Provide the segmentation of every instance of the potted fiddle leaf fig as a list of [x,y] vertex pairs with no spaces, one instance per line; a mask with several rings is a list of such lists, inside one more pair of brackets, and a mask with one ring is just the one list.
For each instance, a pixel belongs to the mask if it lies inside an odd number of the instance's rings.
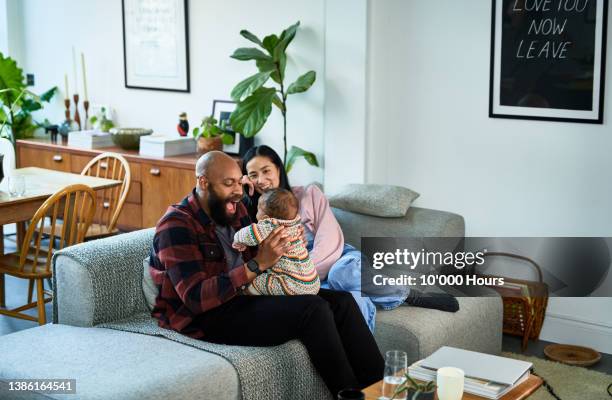
[[43,108],[43,102],[49,102],[57,90],[57,86],[52,88],[46,92],[39,96],[33,93],[26,88],[25,77],[22,70],[13,59],[0,53],[0,137],[5,137],[10,139],[14,147],[16,139],[32,137],[36,129],[40,127],[44,127],[44,124],[36,121],[32,118],[32,113]]
[[[286,171],[289,172],[297,159],[303,157],[310,165],[318,166],[317,158],[313,153],[293,145],[288,152],[287,149],[287,105],[289,96],[305,92],[312,86],[316,78],[316,71],[309,71],[298,77],[296,81],[290,84],[285,83],[285,76],[287,60],[286,50],[296,35],[300,21],[284,30],[280,35],[272,34],[267,36],[262,40],[247,30],[243,30],[239,33],[245,38],[260,47],[238,48],[230,57],[242,61],[255,61],[258,72],[239,82],[232,90],[231,96],[237,105],[230,118],[231,125],[235,131],[248,138],[255,136],[263,127],[271,113],[273,104],[280,112],[283,119],[283,140],[284,146],[283,159]],[[272,85],[266,87],[267,82]]]
[[227,122],[226,120],[222,121],[220,125],[213,116],[207,116],[202,121],[201,125],[195,128],[192,133],[197,142],[198,152],[202,154],[214,150],[222,150],[224,144],[228,145],[234,143],[234,136],[230,134],[225,126]]

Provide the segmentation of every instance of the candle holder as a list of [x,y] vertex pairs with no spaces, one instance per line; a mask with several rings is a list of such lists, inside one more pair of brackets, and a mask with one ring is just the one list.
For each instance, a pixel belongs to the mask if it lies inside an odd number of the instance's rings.
[[88,123],[89,119],[88,114],[89,104],[90,104],[88,100],[86,98],[83,103],[84,108],[85,112],[85,115],[84,128],[86,131]]
[[81,130],[81,121],[78,109],[79,96],[78,94],[74,94],[73,96],[73,100],[75,104],[75,109],[74,118],[73,118],[76,123],[77,123],[79,130]]
[[64,100],[64,104],[66,109],[65,111],[65,115],[66,121],[70,121],[71,120],[70,115],[70,100],[69,98],[65,98]]

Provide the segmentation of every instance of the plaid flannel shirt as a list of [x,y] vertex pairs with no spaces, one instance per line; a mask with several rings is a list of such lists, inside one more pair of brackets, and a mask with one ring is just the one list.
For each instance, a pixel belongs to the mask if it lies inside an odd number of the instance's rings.
[[[160,291],[151,315],[158,319],[161,327],[171,329],[195,338],[202,338],[204,333],[194,320],[198,315],[216,307],[233,298],[250,283],[243,267],[229,269],[224,251],[215,231],[215,224],[200,206],[195,190],[178,204],[170,206],[157,225],[150,260],[149,270]],[[232,226],[237,230],[250,225],[251,221],[243,204],[239,203],[237,207],[237,218]],[[241,254],[245,263],[256,255],[257,248],[249,248]]]

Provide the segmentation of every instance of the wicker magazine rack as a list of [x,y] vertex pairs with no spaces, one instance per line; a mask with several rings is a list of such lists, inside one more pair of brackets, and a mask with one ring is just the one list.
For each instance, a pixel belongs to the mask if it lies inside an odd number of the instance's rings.
[[489,286],[500,294],[503,300],[503,332],[508,334],[522,337],[522,350],[524,351],[527,345],[529,339],[538,340],[543,325],[548,299],[548,285],[543,282],[542,270],[538,264],[533,260],[527,257],[510,253],[502,252],[488,252],[483,254],[485,257],[500,256],[526,261],[536,269],[538,276],[538,281],[532,281],[522,280],[504,277],[504,286]]

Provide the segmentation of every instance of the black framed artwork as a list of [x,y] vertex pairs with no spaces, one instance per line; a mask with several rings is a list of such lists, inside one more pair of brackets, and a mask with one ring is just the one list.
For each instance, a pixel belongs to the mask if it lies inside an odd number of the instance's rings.
[[188,0],[122,0],[123,43],[125,88],[186,92],[190,92],[189,63],[188,16]]
[[234,143],[229,145],[223,144],[223,151],[228,154],[242,157],[254,144],[254,137],[246,138],[232,129],[230,122],[230,117],[236,106],[236,102],[228,100],[213,100],[212,112],[211,115],[217,120],[219,125],[223,127],[226,133],[234,136]]
[[492,11],[489,110],[489,117],[603,124],[608,0],[493,0]]

